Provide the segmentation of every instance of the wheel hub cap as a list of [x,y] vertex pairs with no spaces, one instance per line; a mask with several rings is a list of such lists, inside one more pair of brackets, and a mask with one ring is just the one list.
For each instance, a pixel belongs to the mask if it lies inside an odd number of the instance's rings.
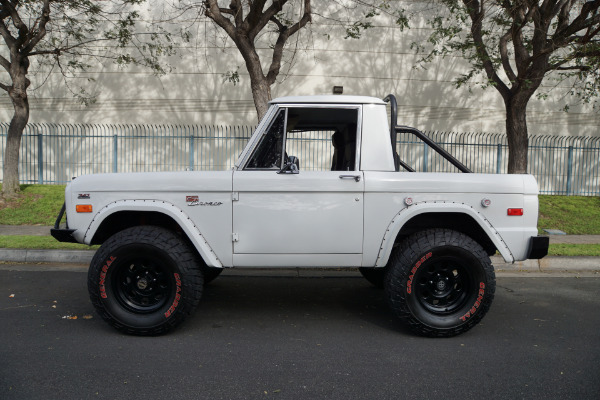
[[114,279],[118,298],[126,308],[133,310],[138,313],[151,313],[164,306],[168,300],[172,289],[172,283],[163,265],[152,260],[141,257],[140,258],[122,266],[115,272]]
[[137,285],[138,289],[143,290],[145,290],[148,286],[148,281],[144,278],[142,278],[137,281]]
[[426,267],[421,269],[415,279],[417,282],[416,289],[418,301],[426,308],[430,311],[439,314],[450,313],[462,307],[468,296],[470,286],[468,281],[465,268],[459,264],[446,260],[441,260],[437,262],[430,262]]
[[446,283],[444,281],[440,280],[441,281],[438,281],[436,285],[438,290],[440,291],[444,291],[446,288]]

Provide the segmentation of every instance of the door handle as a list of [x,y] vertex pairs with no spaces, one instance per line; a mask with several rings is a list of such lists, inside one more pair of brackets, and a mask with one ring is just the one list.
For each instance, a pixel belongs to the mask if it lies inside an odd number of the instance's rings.
[[340,175],[339,178],[342,179],[354,179],[356,182],[360,182],[361,178],[361,176],[359,175]]

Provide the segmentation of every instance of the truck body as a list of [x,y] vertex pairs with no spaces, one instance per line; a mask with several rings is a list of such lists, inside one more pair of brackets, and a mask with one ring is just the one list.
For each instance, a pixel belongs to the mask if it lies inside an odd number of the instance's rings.
[[[369,281],[384,287],[393,310],[412,325],[417,321],[417,332],[432,336],[449,336],[468,329],[485,314],[493,296],[493,282],[475,282],[468,274],[473,267],[447,267],[466,257],[458,248],[480,246],[469,252],[488,261],[480,261],[487,280],[494,280],[489,255],[499,252],[507,263],[545,256],[548,246],[547,237],[537,237],[538,191],[535,179],[529,175],[496,175],[472,173],[446,153],[446,156],[465,173],[417,173],[398,158],[395,134],[405,128],[396,126],[395,98],[391,103],[391,119],[388,123],[387,102],[376,98],[353,96],[306,96],[274,99],[232,170],[211,172],[191,171],[147,173],[102,174],[78,177],[67,185],[65,196],[66,227],[59,227],[62,212],[52,233],[58,240],[102,245],[90,267],[89,286],[92,300],[103,317],[117,328],[134,334],[153,334],[165,332],[194,310],[200,295],[190,295],[185,307],[174,301],[187,288],[215,278],[223,267],[358,267]],[[164,261],[162,266],[144,267],[152,261],[140,261],[139,269],[163,278],[161,295],[152,297],[149,278],[125,271],[126,267],[111,267],[128,254],[119,243],[130,241],[132,246],[150,234],[151,226],[159,240],[178,243],[179,251],[192,259],[182,272],[178,268],[182,261]],[[443,266],[432,267],[426,280],[436,281],[420,288],[420,300],[411,308],[407,292],[416,272],[425,274],[420,266],[410,265],[410,243],[429,241],[433,249],[457,249]],[[414,308],[420,305],[444,316],[453,308],[459,327],[436,326],[435,322],[419,320]],[[170,257],[168,247],[143,239],[143,247],[165,252],[153,258]],[[481,288],[477,285],[488,288],[484,306],[473,309]],[[428,264],[436,258],[425,253],[411,256]],[[481,316],[460,322],[466,310],[477,311]],[[118,280],[128,286],[127,290],[118,289]],[[107,287],[108,276],[117,288]],[[189,274],[188,282],[176,282]],[[146,322],[138,322],[139,316],[148,317]],[[454,304],[441,310],[443,302]],[[148,318],[153,313],[165,318]],[[311,154],[305,160],[299,154]]]

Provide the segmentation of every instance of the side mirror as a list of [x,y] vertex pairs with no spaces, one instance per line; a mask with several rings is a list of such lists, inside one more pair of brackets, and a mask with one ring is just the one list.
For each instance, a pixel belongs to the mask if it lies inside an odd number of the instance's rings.
[[279,174],[299,174],[299,160],[297,157],[293,156],[289,156],[286,162],[280,171],[276,172]]

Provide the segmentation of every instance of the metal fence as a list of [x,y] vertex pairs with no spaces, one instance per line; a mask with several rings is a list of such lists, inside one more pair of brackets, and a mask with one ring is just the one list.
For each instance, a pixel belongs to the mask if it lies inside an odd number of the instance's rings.
[[[93,173],[191,170],[224,170],[232,167],[254,129],[246,126],[230,127],[167,125],[91,125],[69,124],[28,124],[23,135],[21,151],[20,176],[21,183],[58,184],[65,183],[75,176]],[[536,177],[542,194],[557,194],[600,196],[600,137],[531,136],[529,151],[529,172]],[[509,148],[504,134],[425,132],[429,136],[475,172],[488,173],[506,173]],[[412,136],[404,134],[398,137],[398,150],[401,158],[419,172],[449,172],[457,170],[426,145]],[[300,160],[314,159],[317,145],[305,146],[298,145]],[[3,157],[8,124],[0,123],[0,158]],[[331,141],[327,135],[316,135],[320,141]]]
[[[580,137],[533,135],[529,139],[528,160],[528,172],[536,177],[541,194],[600,196],[600,137]],[[441,145],[474,172],[495,174],[506,173],[508,162],[508,146],[505,134],[427,132],[428,136]],[[426,172],[454,172],[459,171],[422,142],[410,135],[404,134],[399,139],[398,151],[401,158],[416,170]]]

